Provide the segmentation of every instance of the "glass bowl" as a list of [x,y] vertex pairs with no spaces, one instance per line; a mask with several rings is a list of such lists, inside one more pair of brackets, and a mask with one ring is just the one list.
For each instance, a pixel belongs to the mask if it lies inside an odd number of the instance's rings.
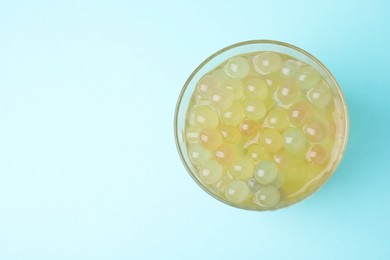
[[[327,180],[331,177],[338,166],[343,156],[348,139],[349,123],[347,108],[343,94],[336,80],[327,68],[317,59],[312,55],[305,51],[295,46],[282,42],[267,40],[252,40],[231,45],[220,50],[213,54],[205,60],[194,70],[185,83],[179,96],[175,113],[174,126],[175,138],[178,151],[182,161],[186,169],[190,175],[199,186],[213,197],[226,204],[243,209],[262,211],[279,209],[296,203],[306,198],[311,195],[324,185]],[[331,89],[337,109],[337,117],[339,121],[335,135],[335,141],[330,161],[321,177],[320,183],[307,195],[297,199],[278,204],[276,207],[266,208],[259,206],[242,203],[235,203],[228,200],[222,195],[216,192],[202,182],[197,175],[197,170],[191,162],[188,153],[188,148],[184,137],[187,114],[187,110],[189,106],[198,81],[206,74],[222,63],[235,56],[264,51],[274,52],[290,56],[311,66],[321,75]]]

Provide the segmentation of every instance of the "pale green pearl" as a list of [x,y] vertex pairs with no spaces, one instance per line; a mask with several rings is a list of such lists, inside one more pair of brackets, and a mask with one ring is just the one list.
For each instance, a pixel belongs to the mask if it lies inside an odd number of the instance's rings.
[[332,92],[328,86],[324,83],[321,83],[316,87],[312,89],[307,92],[307,96],[311,103],[315,106],[319,108],[322,108],[327,106],[331,100],[333,96]]
[[233,180],[235,181],[231,181],[227,186],[225,190],[225,195],[228,200],[234,203],[240,203],[242,202],[248,197],[249,193],[250,192],[248,187],[245,182],[238,180]]
[[254,56],[253,60],[253,64],[254,68],[258,73],[263,74],[267,74],[272,73],[277,71],[281,68],[282,64],[282,58],[277,53],[273,52],[263,52]]
[[257,182],[264,185],[264,184],[268,184],[275,180],[278,174],[278,170],[274,162],[270,161],[263,161],[256,165],[254,173],[254,177]]
[[294,60],[287,60],[283,62],[280,72],[281,72],[281,75],[287,78],[291,78],[293,76],[297,74],[300,68],[300,66],[298,62]]
[[305,147],[306,143],[306,139],[304,134],[302,130],[298,128],[290,127],[285,130],[283,134],[284,144],[284,148],[288,151],[292,153],[296,153],[302,151]]
[[217,162],[213,160],[210,160],[204,163],[199,171],[199,178],[206,184],[212,184],[217,182],[221,179],[223,172],[223,167]]
[[204,148],[198,144],[194,144],[189,146],[188,153],[190,160],[194,165],[198,166],[203,164],[207,161],[210,160],[212,155],[210,151]]
[[306,67],[301,68],[297,76],[298,85],[300,86],[302,90],[307,91],[317,86],[321,79],[321,78],[319,74],[313,67],[309,66],[304,66]]
[[249,63],[245,58],[240,56],[236,56],[236,57],[231,58],[226,64],[224,68],[227,75],[233,78],[236,78],[241,79],[247,76],[248,75],[250,70]]
[[277,206],[280,200],[280,195],[279,191],[276,187],[272,186],[268,186],[261,188],[256,194],[255,199],[256,197],[256,203],[261,206],[263,207],[270,208]]
[[205,75],[204,77],[200,79],[197,85],[196,89],[199,96],[205,99],[210,99],[212,92],[212,91],[220,86],[219,82],[214,76],[210,75]]

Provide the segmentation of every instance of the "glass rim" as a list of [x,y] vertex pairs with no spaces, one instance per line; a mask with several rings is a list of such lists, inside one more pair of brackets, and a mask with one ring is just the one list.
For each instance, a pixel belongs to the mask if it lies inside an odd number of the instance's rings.
[[[349,136],[349,114],[345,98],[340,86],[335,78],[328,68],[319,60],[315,56],[304,50],[294,45],[280,41],[263,39],[261,40],[252,40],[239,42],[228,46],[221,49],[212,54],[199,64],[194,71],[193,71],[185,82],[180,93],[176,104],[174,118],[174,131],[176,147],[182,162],[190,176],[203,190],[216,199],[233,207],[251,211],[274,211],[280,209],[289,207],[300,202],[301,201],[306,199],[311,196],[324,186],[327,181],[331,178],[341,162],[345,152]],[[285,47],[292,49],[300,53],[305,55],[320,66],[329,77],[339,96],[342,104],[344,121],[344,131],[345,131],[343,139],[340,145],[340,151],[338,156],[335,160],[335,162],[331,169],[330,175],[326,182],[313,191],[310,195],[299,199],[293,203],[274,209],[269,209],[261,210],[247,207],[232,203],[219,197],[208,189],[196,177],[188,165],[184,157],[180,144],[178,129],[178,116],[180,107],[184,94],[187,90],[190,83],[197,73],[211,60],[217,56],[229,50],[242,46],[252,44],[267,44]]]

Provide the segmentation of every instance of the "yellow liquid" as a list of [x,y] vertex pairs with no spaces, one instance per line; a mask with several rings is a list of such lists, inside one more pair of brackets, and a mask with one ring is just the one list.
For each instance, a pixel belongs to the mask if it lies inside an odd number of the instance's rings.
[[344,125],[340,116],[342,109],[337,101],[337,93],[333,91],[323,77],[311,66],[290,56],[274,52],[257,52],[232,57],[209,72],[200,79],[194,92],[188,108],[184,136],[190,160],[195,170],[195,175],[204,187],[223,200],[235,205],[247,208],[264,210],[280,208],[299,201],[312,193],[325,183],[331,174],[330,170],[335,162],[342,140],[335,136]]

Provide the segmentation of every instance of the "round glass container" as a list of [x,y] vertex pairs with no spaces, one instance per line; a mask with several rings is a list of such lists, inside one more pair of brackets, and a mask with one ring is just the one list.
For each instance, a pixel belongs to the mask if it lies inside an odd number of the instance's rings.
[[195,182],[213,197],[229,205],[248,210],[273,210],[291,205],[306,198],[322,187],[332,175],[341,161],[347,142],[349,126],[347,107],[341,90],[336,80],[326,67],[312,55],[297,47],[286,43],[268,40],[253,40],[239,43],[229,46],[213,54],[197,67],[185,83],[179,97],[175,113],[174,128],[177,147],[183,164]]

